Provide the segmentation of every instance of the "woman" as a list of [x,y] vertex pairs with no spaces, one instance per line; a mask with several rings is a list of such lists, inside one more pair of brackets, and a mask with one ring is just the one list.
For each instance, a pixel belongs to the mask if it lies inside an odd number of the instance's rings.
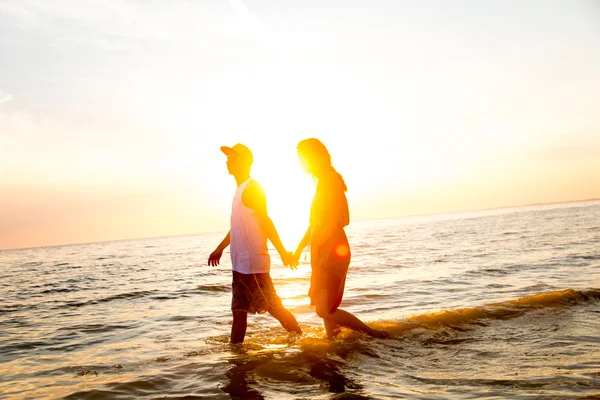
[[347,188],[341,175],[333,168],[328,150],[318,139],[310,138],[300,142],[297,147],[299,160],[305,172],[310,173],[317,182],[316,190],[311,207],[310,224],[295,253],[296,260],[298,260],[304,248],[310,243],[312,273],[309,295],[319,317],[323,318],[327,334],[331,337],[338,333],[341,326],[366,333],[374,337],[389,337],[388,332],[371,328],[350,313],[338,308],[342,300],[351,254],[344,228],[349,224],[349,211],[345,193]]

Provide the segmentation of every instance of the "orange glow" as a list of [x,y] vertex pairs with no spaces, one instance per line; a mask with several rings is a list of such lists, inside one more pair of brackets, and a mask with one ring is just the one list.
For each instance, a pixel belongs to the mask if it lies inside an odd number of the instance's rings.
[[340,243],[338,244],[337,244],[334,250],[335,253],[337,257],[342,258],[347,258],[350,252],[349,246],[345,243]]
[[283,146],[279,153],[272,149],[265,141],[262,146],[260,142],[254,146],[255,162],[252,171],[253,176],[260,182],[266,192],[269,214],[277,229],[283,243],[288,250],[294,250],[303,236],[309,224],[309,214],[311,201],[315,188],[311,178],[305,174],[294,160],[296,156],[293,142]]

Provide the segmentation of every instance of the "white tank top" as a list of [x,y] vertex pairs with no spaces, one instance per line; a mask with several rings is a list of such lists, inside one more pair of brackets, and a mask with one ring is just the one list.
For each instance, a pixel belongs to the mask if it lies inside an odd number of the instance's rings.
[[254,210],[245,206],[242,201],[242,195],[247,185],[252,180],[251,178],[238,186],[234,196],[232,207],[230,227],[230,251],[233,270],[243,274],[270,273],[270,258],[267,246],[267,239],[260,226]]

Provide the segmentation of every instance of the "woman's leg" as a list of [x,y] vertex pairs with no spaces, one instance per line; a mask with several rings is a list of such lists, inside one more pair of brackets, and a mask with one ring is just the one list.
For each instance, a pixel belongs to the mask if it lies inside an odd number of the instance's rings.
[[389,332],[374,329],[370,327],[349,312],[339,309],[338,309],[331,314],[329,310],[327,290],[320,290],[316,295],[315,302],[317,315],[325,320],[329,320],[328,324],[334,323],[338,325],[362,332],[374,337],[384,338],[389,336]]
[[332,320],[330,319],[324,319],[324,325],[327,335],[331,338],[337,335],[340,331],[340,326]]

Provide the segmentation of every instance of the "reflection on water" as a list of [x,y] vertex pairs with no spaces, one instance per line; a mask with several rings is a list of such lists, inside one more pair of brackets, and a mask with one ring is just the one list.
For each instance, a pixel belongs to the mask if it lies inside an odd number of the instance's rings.
[[225,398],[310,399],[321,398],[447,398],[463,396],[473,398],[578,398],[600,393],[600,340],[597,333],[600,316],[600,203],[540,206],[521,209],[351,224],[349,232],[353,255],[343,307],[377,327],[392,332],[392,338],[380,341],[344,329],[335,340],[328,340],[306,297],[310,268],[305,260],[297,272],[284,268],[275,254],[271,277],[286,306],[296,315],[305,333],[302,337],[287,334],[270,315],[250,315],[247,340],[239,349],[227,344],[231,325],[230,304],[231,271],[227,259],[221,268],[206,267],[206,258],[222,234],[105,243],[0,252],[0,264],[10,266],[0,270],[0,398],[13,399]]
[[232,358],[227,361],[232,365],[225,374],[228,379],[228,384],[222,387],[221,390],[230,395],[232,399],[238,400],[246,399],[255,400],[264,398],[258,391],[250,387],[250,384],[255,383],[253,380],[248,377],[248,373],[254,370],[260,362],[260,360],[249,360],[245,358]]
[[[600,339],[590,334],[596,329],[600,311],[600,290],[577,291],[571,290],[543,293],[509,301],[465,309],[415,315],[399,321],[380,321],[374,325],[393,333],[392,339],[375,340],[345,329],[335,340],[327,340],[321,328],[310,328],[305,335],[291,341],[274,330],[250,337],[247,343],[236,348],[228,362],[234,366],[227,370],[228,383],[221,389],[233,398],[274,398],[264,393],[293,392],[312,393],[351,394],[353,398],[370,398],[378,389],[381,397],[401,393],[408,397],[425,395],[434,399],[437,393],[449,393],[467,388],[473,393],[495,393],[503,397],[518,389],[543,389],[549,393],[583,389],[600,390]],[[368,391],[364,390],[367,382],[371,384]],[[426,383],[429,389],[425,390],[421,386]]]
[[[301,349],[288,352],[289,348],[252,352],[248,352],[243,345],[234,349],[234,355],[227,362],[232,365],[226,371],[227,384],[221,387],[222,391],[230,395],[232,399],[263,399],[264,395],[254,388],[257,384],[256,378],[267,379],[273,382],[285,382],[290,387],[295,386],[317,386],[323,391],[336,394],[343,393],[349,390],[353,392],[355,399],[362,388],[361,384],[343,374],[340,368],[344,363],[344,359],[351,355],[352,350],[344,346],[340,346],[328,340],[319,338],[305,340],[299,339]],[[273,340],[278,341],[278,337]]]

